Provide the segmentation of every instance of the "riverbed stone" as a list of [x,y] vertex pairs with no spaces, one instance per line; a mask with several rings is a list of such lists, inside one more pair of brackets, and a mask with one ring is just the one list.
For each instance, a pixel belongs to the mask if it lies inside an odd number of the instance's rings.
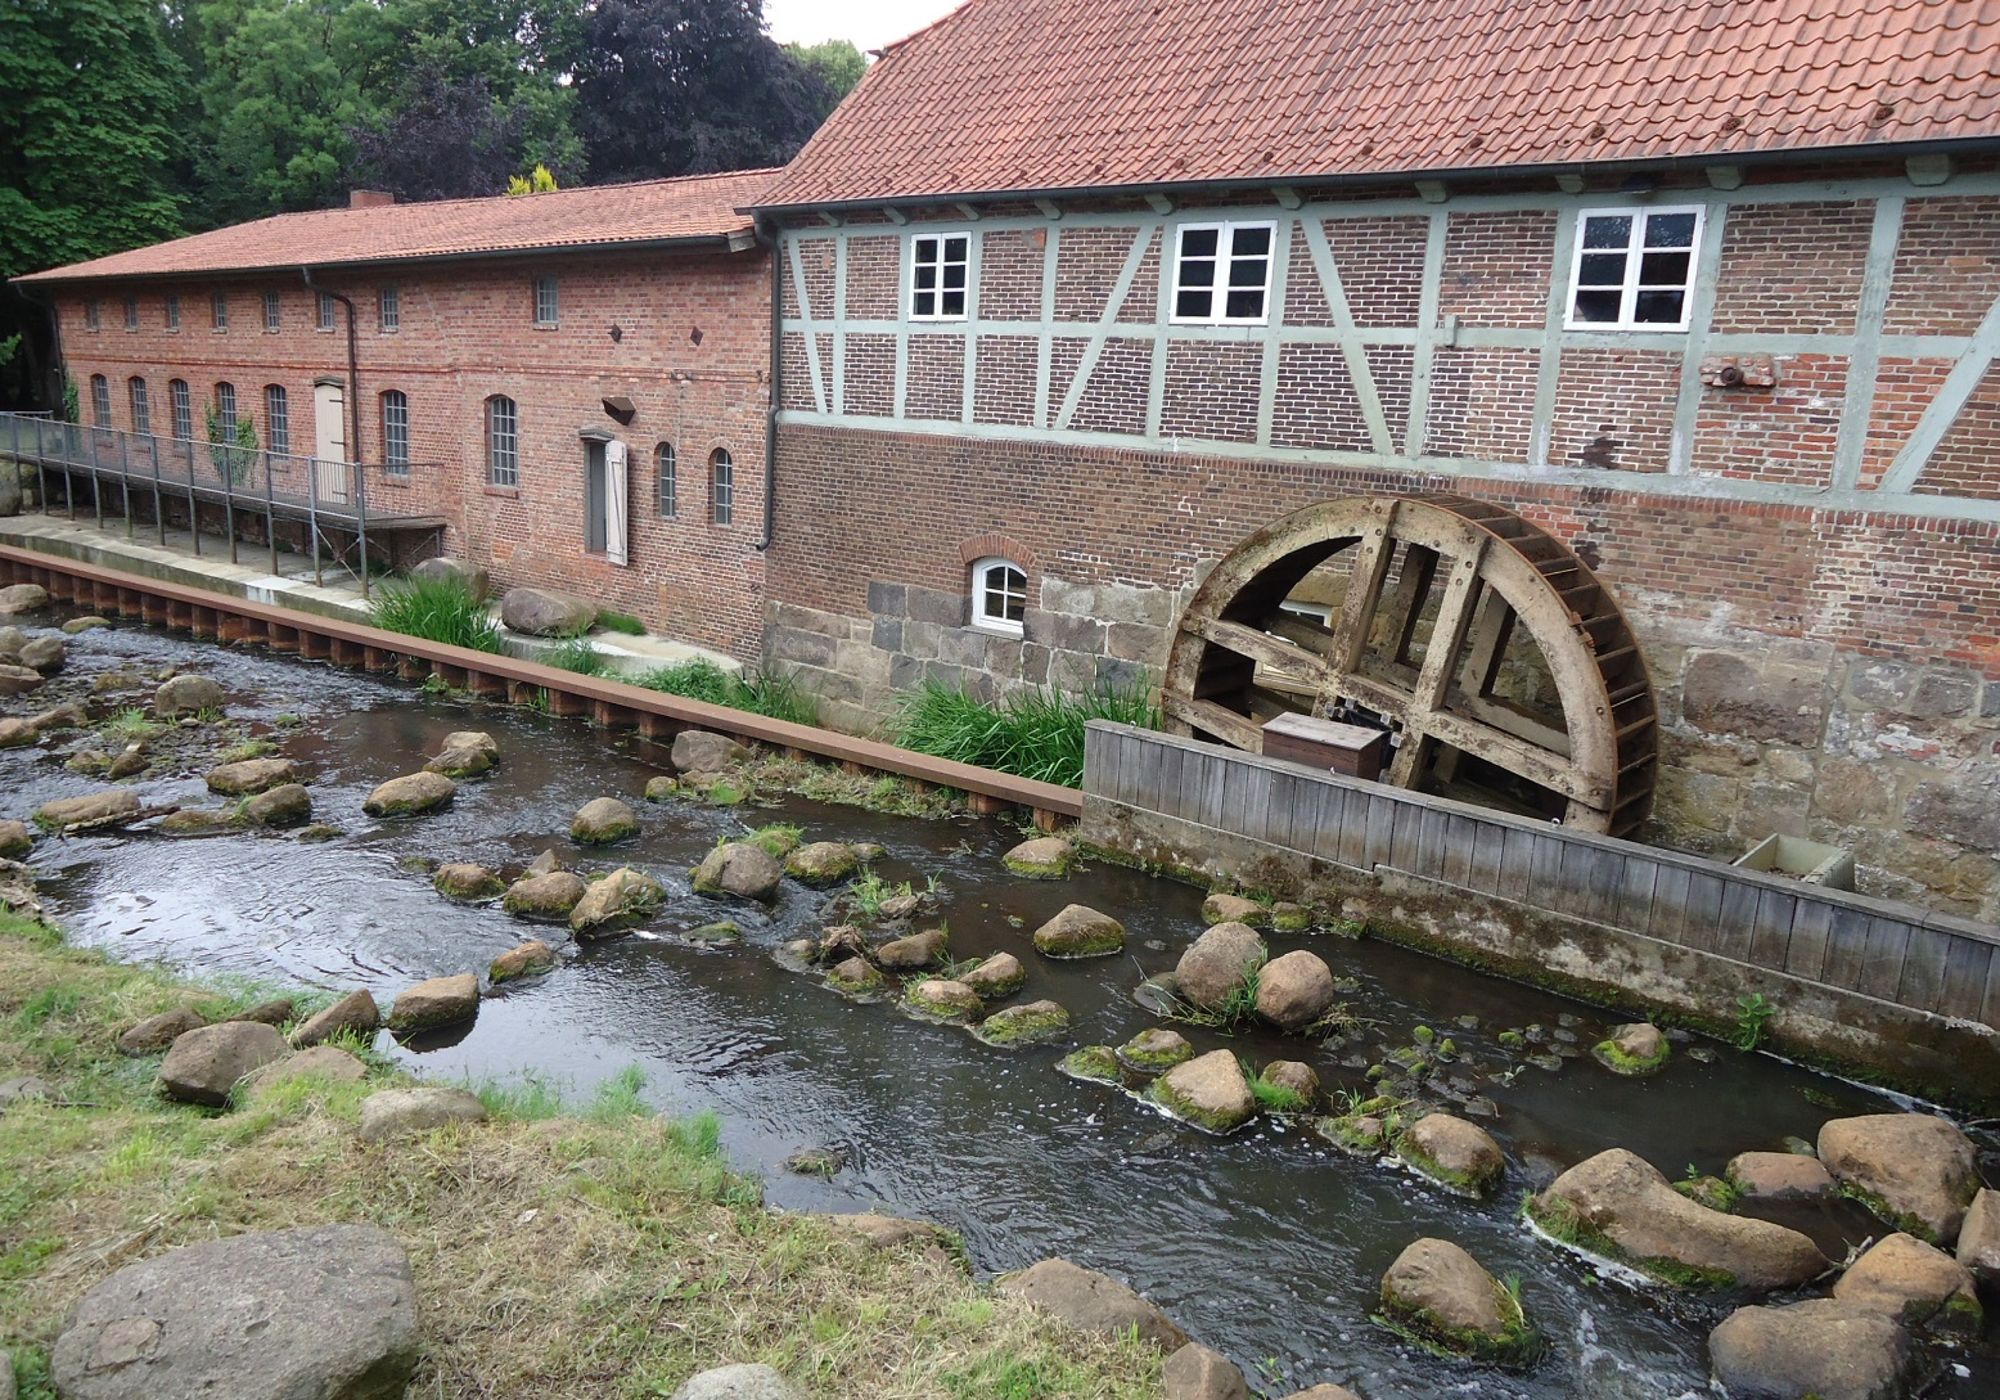
[[1202,917],[1205,924],[1238,923],[1255,928],[1268,927],[1270,910],[1258,901],[1230,893],[1216,892],[1206,898],[1202,907]]
[[745,756],[747,750],[730,736],[702,730],[685,730],[675,736],[670,757],[676,772],[700,775],[719,773]]
[[1956,1257],[1981,1283],[1989,1285],[2000,1284],[2000,1192],[1983,1187],[1977,1194],[1964,1219],[1956,1245]]
[[323,1010],[310,1017],[291,1032],[290,1043],[297,1049],[319,1044],[342,1033],[355,1035],[365,1042],[373,1036],[380,1024],[379,1008],[371,992],[363,988],[347,994]]
[[1853,1306],[1895,1318],[1907,1326],[1943,1332],[1977,1334],[1984,1320],[1973,1274],[1949,1254],[1900,1231],[1879,1241],[1855,1260],[1832,1289],[1832,1297]]
[[60,669],[67,660],[66,645],[61,637],[40,636],[30,639],[20,649],[20,664],[46,675]]
[[88,631],[113,626],[111,620],[103,616],[91,614],[69,619],[61,624],[60,630],[69,635],[75,635]]
[[523,918],[556,921],[566,920],[586,894],[587,886],[583,878],[570,871],[555,870],[548,873],[526,876],[508,887],[503,898],[503,907],[507,913]]
[[559,852],[552,846],[547,847],[523,868],[523,878],[534,877],[567,869]]
[[465,1089],[445,1086],[420,1086],[411,1088],[380,1090],[362,1101],[358,1136],[364,1141],[379,1143],[454,1124],[484,1121],[488,1112],[478,1096]]
[[1828,1297],[1780,1306],[1751,1306],[1738,1309],[1710,1332],[1709,1347],[1713,1375],[1729,1396],[1769,1400],[1888,1400],[1901,1395],[1915,1360],[1908,1331],[1894,1319]]
[[141,805],[138,793],[128,788],[111,788],[79,796],[52,800],[39,807],[35,814],[35,823],[46,830],[58,831],[74,826],[116,825],[139,816]]
[[583,844],[606,844],[629,837],[639,829],[635,811],[621,800],[610,797],[599,797],[588,802],[574,814],[570,826],[571,839]]
[[989,1044],[1006,1047],[1041,1044],[1068,1036],[1072,1023],[1070,1013],[1056,1001],[1044,999],[1002,1009],[986,1017],[980,1024],[976,1033],[981,1040]]
[[434,888],[447,898],[462,902],[481,902],[500,895],[506,886],[496,873],[486,867],[472,863],[451,863],[439,867],[433,878]]
[[128,1028],[118,1037],[117,1046],[120,1053],[130,1056],[142,1056],[160,1052],[170,1047],[179,1036],[206,1024],[205,1019],[191,1008],[180,1007],[146,1017]]
[[1422,1174],[1458,1192],[1475,1197],[1485,1197],[1497,1186],[1505,1171],[1505,1156],[1496,1141],[1479,1126],[1447,1113],[1429,1113],[1405,1128],[1395,1141],[1395,1153]]
[[581,938],[604,937],[635,925],[660,907],[665,897],[665,890],[656,880],[629,867],[624,867],[589,884],[569,914],[569,927]]
[[258,1002],[234,1014],[221,1018],[224,1022],[254,1022],[280,1028],[296,1018],[296,1002],[291,997],[277,997]]
[[1824,1166],[1816,1158],[1802,1153],[1751,1151],[1738,1154],[1726,1165],[1724,1177],[1743,1199],[1773,1201],[1823,1201],[1835,1195],[1834,1182]]
[[402,1395],[420,1355],[417,1299],[407,1252],[391,1233],[376,1225],[325,1225],[292,1230],[253,1232],[184,1247],[126,1266],[88,1291],[72,1310],[50,1355],[50,1378],[63,1400],[155,1400],[199,1396],[222,1400],[388,1400]]
[[299,766],[291,760],[279,757],[265,757],[224,764],[212,769],[206,774],[205,782],[211,792],[232,796],[260,793],[272,787],[297,782]]
[[1207,929],[1183,952],[1174,972],[1181,997],[1199,1009],[1216,1012],[1248,988],[1252,977],[1267,961],[1268,949],[1262,936],[1242,922],[1222,922]]
[[987,1001],[999,999],[1017,991],[1025,984],[1026,972],[1019,959],[1010,953],[1002,952],[989,956],[959,978]]
[[479,983],[476,974],[464,973],[424,980],[406,989],[396,997],[389,1014],[388,1025],[393,1032],[409,1033],[458,1024],[476,1017],[479,1000]]
[[1657,1169],[1628,1150],[1613,1148],[1568,1169],[1529,1203],[1531,1216],[1552,1235],[1675,1284],[1768,1290],[1800,1285],[1830,1267],[1813,1240],[1801,1233],[1766,1221],[1723,1214],[1680,1195]]
[[1117,1084],[1121,1079],[1120,1066],[1115,1049],[1107,1045],[1091,1045],[1082,1047],[1065,1056],[1059,1063],[1059,1068],[1063,1073],[1078,1079]]
[[320,1045],[286,1054],[247,1075],[237,1090],[240,1097],[250,1096],[279,1081],[310,1075],[335,1083],[360,1083],[367,1077],[367,1066],[360,1058],[341,1048],[328,1045]]
[[1282,1398],[1282,1400],[1361,1400],[1354,1392],[1345,1387],[1329,1383],[1319,1383],[1305,1390],[1294,1392]]
[[873,993],[884,989],[887,981],[881,971],[863,957],[853,956],[836,963],[827,974],[827,983],[836,990],[851,994]]
[[520,586],[508,590],[501,598],[501,621],[510,630],[527,635],[564,638],[576,636],[588,631],[598,617],[598,608],[593,602],[573,595],[548,589]]
[[1160,1073],[1191,1060],[1195,1053],[1192,1045],[1178,1032],[1162,1027],[1154,1027],[1138,1033],[1117,1049],[1117,1055],[1120,1060],[1134,1069],[1148,1073]]
[[1195,1342],[1189,1342],[1168,1357],[1161,1375],[1161,1400],[1250,1400],[1247,1381],[1241,1370],[1218,1353]]
[[411,567],[409,574],[412,579],[456,583],[465,589],[475,602],[485,602],[490,595],[490,576],[485,568],[465,560],[439,555],[424,560]]
[[1114,954],[1123,950],[1125,939],[1124,925],[1109,916],[1079,904],[1070,904],[1036,930],[1033,936],[1035,947],[1045,955],[1054,958],[1081,958]]
[[496,957],[489,968],[489,982],[496,986],[506,982],[543,974],[553,969],[556,963],[556,952],[550,945],[540,940],[530,940]]
[[805,1400],[804,1394],[784,1378],[783,1374],[765,1364],[738,1363],[704,1370],[690,1378],[674,1391],[668,1400]]
[[1404,1249],[1383,1276],[1379,1297],[1385,1317],[1432,1345],[1456,1355],[1502,1362],[1522,1360],[1531,1353],[1535,1339],[1517,1302],[1472,1255],[1453,1242],[1437,1238],[1419,1238]]
[[311,800],[309,790],[300,783],[286,783],[257,794],[244,803],[241,810],[242,819],[258,827],[279,828],[304,825],[311,817]]
[[1326,1014],[1334,1004],[1337,993],[1333,974],[1323,959],[1311,951],[1300,949],[1285,954],[1267,963],[1259,972],[1255,1003],[1257,1015],[1284,1030],[1302,1031]]
[[1972,1143],[1957,1126],[1937,1115],[1913,1112],[1834,1119],[1823,1125],[1818,1136],[1818,1157],[1845,1194],[1861,1202],[1880,1217],[1926,1242],[1949,1246],[1956,1238],[1966,1211],[1980,1187]]
[[221,685],[209,677],[196,674],[175,675],[159,685],[154,695],[153,710],[156,719],[169,720],[206,711],[220,711],[224,705],[226,693]]
[[783,874],[780,863],[761,847],[746,841],[726,842],[712,850],[693,871],[693,889],[702,894],[724,894],[748,900],[769,903],[777,897]]
[[1256,1115],[1258,1105],[1235,1053],[1218,1049],[1173,1067],[1153,1083],[1149,1092],[1154,1101],[1180,1119],[1214,1134],[1230,1133]]
[[1000,1292],[1023,1299],[1079,1329],[1115,1336],[1134,1331],[1143,1339],[1170,1353],[1186,1345],[1190,1338],[1158,1308],[1121,1282],[1058,1257],[1044,1260],[1018,1273],[1001,1277],[994,1286]]
[[1659,1028],[1649,1023],[1640,1022],[1614,1026],[1606,1038],[1593,1047],[1593,1056],[1613,1072],[1630,1077],[1649,1076],[1664,1068],[1671,1054],[1671,1045]]
[[827,887],[851,877],[859,868],[860,863],[850,846],[840,842],[819,841],[805,844],[794,849],[784,859],[784,874],[813,887]]
[[983,1004],[977,994],[961,982],[949,979],[927,978],[914,983],[905,993],[905,1005],[913,1013],[927,1019],[958,1024],[968,1024],[978,1021],[983,1010]]
[[392,779],[377,786],[363,803],[364,813],[376,817],[420,814],[440,807],[450,802],[456,793],[457,785],[441,773],[419,772]]
[[661,803],[672,800],[680,793],[680,785],[677,779],[667,774],[657,774],[647,780],[643,792],[644,797],[648,802]]
[[0,695],[15,695],[24,694],[40,688],[46,683],[45,677],[35,669],[14,663],[0,663]]
[[161,1094],[178,1101],[218,1107],[228,1104],[233,1087],[248,1074],[287,1053],[285,1038],[270,1026],[249,1022],[230,1022],[191,1029],[176,1038],[161,1065],[156,1082]]
[[234,811],[203,808],[182,808],[164,815],[155,825],[154,830],[160,834],[179,837],[206,836],[239,830],[242,824]]
[[1013,874],[1029,879],[1059,879],[1067,875],[1076,855],[1072,843],[1060,837],[1044,836],[1022,842],[1005,853],[1002,864]]
[[9,819],[0,821],[0,858],[14,858],[27,854],[33,847],[33,837],[29,828],[24,822]]
[[918,970],[934,966],[946,957],[948,945],[948,932],[941,928],[935,928],[883,943],[875,951],[875,960],[885,969],[893,971]]
[[468,746],[445,747],[426,763],[424,771],[441,775],[454,780],[478,777],[490,771],[496,764],[494,750]]
[[45,588],[39,585],[25,583],[0,587],[0,615],[13,615],[41,610],[49,605],[49,596]]
[[1301,1061],[1281,1060],[1269,1062],[1263,1068],[1259,1075],[1265,1082],[1296,1097],[1302,1107],[1309,1107],[1317,1098],[1320,1087],[1319,1075],[1311,1066]]
[[947,1243],[951,1236],[944,1228],[932,1222],[867,1212],[847,1214],[817,1214],[812,1217],[821,1221],[837,1235],[866,1250],[888,1250],[914,1244],[937,1248]]

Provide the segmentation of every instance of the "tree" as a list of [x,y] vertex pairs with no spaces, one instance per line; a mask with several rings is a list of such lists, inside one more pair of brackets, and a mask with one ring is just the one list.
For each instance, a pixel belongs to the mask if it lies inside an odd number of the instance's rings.
[[[181,206],[165,184],[181,67],[164,42],[157,9],[148,0],[15,0],[0,10],[0,107],[0,279],[102,255],[181,232]],[[43,309],[0,281],[0,343],[20,334],[19,352],[0,364],[0,401],[47,404],[55,388],[51,372],[52,337]]]
[[395,111],[380,127],[350,132],[354,150],[353,183],[391,191],[405,201],[488,195],[502,187],[518,167],[527,119],[521,108],[497,102],[484,76],[474,74],[453,80],[430,68],[412,74],[398,98]]
[[587,11],[569,64],[577,96],[578,128],[585,142],[592,180],[606,182],[783,164],[806,141],[828,104],[826,85],[819,75],[777,45],[764,30],[761,0],[595,0]]
[[825,89],[825,100],[817,118],[821,123],[859,82],[866,72],[867,58],[850,40],[830,39],[814,45],[786,45],[786,52],[819,78]]

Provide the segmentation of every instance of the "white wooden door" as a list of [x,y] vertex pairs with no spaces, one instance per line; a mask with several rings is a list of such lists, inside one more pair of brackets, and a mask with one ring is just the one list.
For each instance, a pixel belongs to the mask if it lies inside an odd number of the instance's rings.
[[346,437],[346,418],[343,386],[338,383],[320,382],[314,388],[315,455],[313,491],[318,499],[334,504],[349,504],[351,498]]
[[606,445],[605,460],[605,552],[609,561],[620,566],[629,564],[627,493],[628,473],[628,450],[625,442],[613,440]]

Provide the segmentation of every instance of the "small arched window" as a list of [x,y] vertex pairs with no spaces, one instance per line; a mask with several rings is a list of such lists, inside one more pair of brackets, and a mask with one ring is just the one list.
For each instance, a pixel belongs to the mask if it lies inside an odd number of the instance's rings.
[[173,437],[182,441],[190,441],[193,437],[193,428],[190,387],[186,381],[178,378],[170,381],[170,393]]
[[128,382],[128,390],[133,432],[148,436],[151,431],[149,394],[146,379],[134,375]]
[[284,385],[272,384],[265,387],[265,398],[267,447],[272,452],[287,456],[290,451],[288,393]]
[[515,401],[503,395],[496,395],[486,399],[486,438],[489,485],[500,488],[517,488],[519,484],[518,449],[518,410]]
[[1011,560],[989,556],[976,561],[971,567],[972,625],[981,629],[1017,636],[1023,635],[1027,600],[1027,579],[1025,571]]
[[657,445],[655,455],[657,482],[657,497],[660,516],[668,519],[675,518],[678,514],[677,491],[677,466],[676,451],[672,443],[663,442]]
[[717,448],[712,453],[710,459],[711,489],[711,520],[715,525],[728,526],[733,522],[733,460],[727,449]]
[[109,428],[111,424],[111,404],[107,377],[101,374],[93,374],[90,380],[91,403],[94,425],[100,428]]
[[410,472],[409,412],[407,396],[403,391],[389,390],[381,394],[382,432],[384,457],[383,466],[388,475],[406,477]]

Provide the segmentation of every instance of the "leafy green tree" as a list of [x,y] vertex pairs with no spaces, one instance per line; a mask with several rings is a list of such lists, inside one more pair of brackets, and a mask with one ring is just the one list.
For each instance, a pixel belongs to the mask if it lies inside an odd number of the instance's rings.
[[849,40],[830,39],[814,45],[787,44],[786,51],[798,62],[818,77],[825,89],[824,101],[817,117],[821,123],[859,82],[866,71],[867,61],[862,52]]
[[0,212],[0,343],[21,335],[20,350],[0,366],[0,402],[49,404],[56,387],[51,373],[53,340],[46,313],[3,279],[173,236],[181,231],[181,208],[167,184],[173,117],[183,70],[165,43],[158,10],[145,0],[12,0],[0,10]]

